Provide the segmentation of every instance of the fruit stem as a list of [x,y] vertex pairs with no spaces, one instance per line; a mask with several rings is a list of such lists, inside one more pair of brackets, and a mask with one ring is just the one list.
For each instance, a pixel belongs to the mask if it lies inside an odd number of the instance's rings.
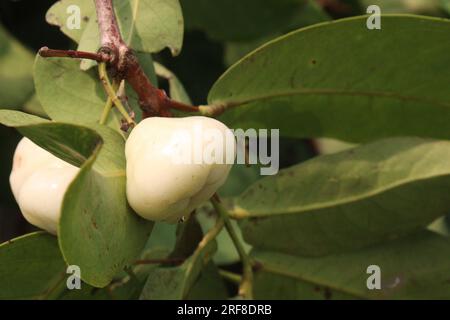
[[109,79],[106,69],[106,63],[100,63],[99,66],[99,76],[101,81],[108,96],[114,104],[118,110],[125,119],[128,125],[133,126],[136,124],[126,110],[121,101],[117,96],[116,92],[114,88]]
[[236,249],[241,259],[243,266],[243,275],[242,280],[240,284],[239,291],[239,295],[246,299],[253,299],[252,287],[253,281],[253,276],[252,263],[236,233],[230,219],[227,211],[221,203],[219,198],[217,194],[211,199],[211,202],[219,216],[224,220],[226,230],[229,234]]

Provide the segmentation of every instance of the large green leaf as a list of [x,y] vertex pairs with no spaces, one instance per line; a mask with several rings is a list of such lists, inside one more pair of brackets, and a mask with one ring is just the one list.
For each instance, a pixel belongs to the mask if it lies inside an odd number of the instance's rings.
[[[448,283],[450,271],[450,259],[446,258],[450,255],[450,239],[428,232],[423,231],[411,236],[355,252],[318,258],[296,257],[274,252],[256,250],[252,255],[259,267],[255,274],[254,281],[254,293],[256,299],[450,299],[450,287]],[[381,290],[368,290],[367,285],[367,279],[372,275],[367,273],[367,268],[372,265],[379,266],[381,271]]]
[[18,109],[30,98],[33,93],[32,69],[33,63],[33,58],[32,54],[6,32],[0,24],[0,108]]
[[47,150],[76,165],[82,165],[79,173],[69,187],[64,198],[58,232],[60,245],[65,261],[70,265],[80,265],[82,279],[89,284],[96,287],[106,286],[114,276],[139,255],[147,240],[153,224],[138,217],[127,204],[125,188],[125,169],[124,140],[118,133],[104,126],[94,127],[95,131],[84,127],[47,121],[34,116],[12,111],[0,111],[0,122],[6,125],[17,127],[19,131]]
[[245,220],[241,223],[244,238],[251,246],[298,255],[323,255],[362,247],[388,239],[401,236],[426,226],[434,220],[450,211],[449,193],[450,187],[450,142],[413,138],[392,138],[355,148],[341,153],[319,157],[282,171],[278,175],[264,178],[245,191],[235,202],[234,213]]
[[96,287],[102,287],[108,284],[119,271],[137,257],[143,248],[150,234],[153,223],[143,220],[134,213],[127,203],[125,188],[125,166],[124,143],[123,138],[117,133],[105,127],[95,128],[103,138],[104,145],[98,154],[93,156],[85,163],[77,177],[70,186],[64,199],[60,224],[60,242],[63,253],[68,263],[81,265],[83,272],[83,280]]
[[65,284],[66,265],[61,255],[58,245],[57,238],[46,233],[42,232],[30,234],[11,240],[0,245],[0,299],[43,299],[53,294],[53,290],[62,280]]
[[234,128],[280,128],[280,135],[299,137],[334,137],[342,140],[358,142],[384,137],[403,135],[450,138],[450,91],[447,86],[450,81],[450,43],[448,39],[450,20],[404,15],[382,16],[382,30],[367,30],[365,17],[356,17],[308,27],[273,41],[258,49],[228,70],[213,87],[209,96],[209,103],[232,107],[221,119]]
[[213,0],[181,0],[187,28],[192,29],[200,29],[204,31],[212,38],[216,40],[239,41],[257,38],[279,31],[285,30],[292,22],[303,8],[305,0]]

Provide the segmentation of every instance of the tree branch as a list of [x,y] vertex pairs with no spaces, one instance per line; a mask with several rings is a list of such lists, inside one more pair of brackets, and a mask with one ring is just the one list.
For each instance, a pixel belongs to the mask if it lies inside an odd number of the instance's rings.
[[95,0],[102,48],[101,51],[107,53],[112,54],[111,64],[116,70],[121,78],[127,80],[139,98],[139,103],[144,114],[144,118],[152,116],[171,116],[170,109],[172,108],[179,109],[185,107],[184,111],[198,111],[198,107],[189,106],[170,100],[164,91],[155,87],[151,82],[140,65],[136,56],[132,49],[127,46],[120,33],[112,3],[112,0]]
[[[121,35],[114,9],[112,0],[95,0],[95,4],[98,22],[100,37],[100,43],[101,47],[98,53],[94,53],[69,50],[54,50],[44,47],[38,53],[43,57],[63,57],[87,59],[94,60],[100,63],[106,63],[113,76],[114,80],[119,83],[124,79],[129,83],[138,96],[139,100],[139,104],[143,112],[143,117],[159,116],[170,117],[171,115],[170,109],[175,109],[190,112],[200,112],[198,107],[171,100],[164,91],[154,86],[149,79],[142,68],[134,51],[126,44]],[[124,118],[129,122],[128,117]]]

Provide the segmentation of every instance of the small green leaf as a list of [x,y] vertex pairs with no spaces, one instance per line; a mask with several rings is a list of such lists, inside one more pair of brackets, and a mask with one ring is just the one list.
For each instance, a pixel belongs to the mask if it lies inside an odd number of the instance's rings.
[[284,252],[296,255],[310,255],[317,256],[359,248],[389,239],[407,234],[426,226],[437,218],[449,212],[448,191],[450,187],[450,142],[413,138],[393,138],[358,147],[341,153],[318,157],[299,165],[281,171],[278,175],[264,178],[245,191],[235,202],[234,213],[244,219],[241,223],[242,232],[246,241],[255,247]]
[[63,280],[65,283],[66,265],[61,255],[58,245],[57,238],[41,231],[20,237],[6,242],[0,245],[0,299],[43,299],[52,294],[53,289]]
[[280,135],[296,137],[328,137],[353,142],[359,142],[394,136],[418,136],[450,139],[450,91],[447,86],[450,81],[450,60],[448,35],[450,31],[450,20],[403,15],[382,15],[382,30],[367,30],[366,17],[355,17],[308,27],[279,38],[261,47],[232,67],[215,84],[209,95],[209,104],[235,107],[226,111],[221,119],[234,128],[280,128]]
[[76,60],[61,58],[43,58],[38,55],[36,58],[34,74],[35,84],[38,97],[48,115],[54,120],[78,123],[94,123],[99,120],[106,100],[106,95],[97,75],[93,72],[83,72],[78,68],[78,64]]
[[15,109],[19,109],[30,98],[33,93],[32,69],[33,65],[33,55],[18,42],[9,35],[0,24],[0,105],[2,108]]
[[[46,13],[46,21],[50,24],[60,27],[61,31],[69,37],[76,42],[79,42],[84,30],[91,19],[95,19],[96,17],[94,1],[90,0],[60,0],[55,3]],[[80,11],[81,16],[80,23],[80,28],[68,28],[68,22],[72,22],[76,12],[69,9],[73,9],[78,7]]]
[[[256,299],[450,299],[449,277],[450,273],[450,259],[444,257],[450,256],[450,239],[429,232],[423,231],[408,237],[385,243],[359,251],[349,253],[317,258],[296,257],[274,252],[256,250],[251,254],[259,267],[254,276],[254,293]],[[381,290],[369,290],[367,286],[368,279],[374,272],[368,273],[367,268],[372,265],[378,266],[380,270]]]
[[[59,121],[90,126],[95,125],[99,120],[106,102],[106,95],[103,87],[95,71],[85,72],[79,69],[78,61],[73,59],[59,58],[43,58],[37,55],[34,70],[34,79],[38,98],[49,117],[55,121]],[[120,133],[120,116],[115,108],[111,113],[107,124]],[[131,99],[130,103],[136,104],[135,97]]]

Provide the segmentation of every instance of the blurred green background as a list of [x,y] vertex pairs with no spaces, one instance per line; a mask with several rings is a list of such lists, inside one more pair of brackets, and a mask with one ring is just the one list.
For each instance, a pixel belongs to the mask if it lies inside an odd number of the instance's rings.
[[[173,58],[167,50],[157,55],[155,59],[173,71],[180,79],[195,104],[205,104],[208,92],[215,81],[230,65],[261,44],[271,39],[304,26],[342,17],[363,14],[369,4],[379,4],[383,13],[414,13],[449,17],[450,7],[450,0],[180,0],[185,17],[186,31],[183,50],[180,56]],[[16,109],[43,115],[42,109],[33,94],[32,67],[35,54],[40,47],[45,46],[62,49],[76,49],[75,44],[61,33],[58,28],[47,24],[45,20],[46,11],[56,0],[0,0],[0,107]],[[0,127],[0,243],[34,229],[22,217],[10,191],[9,177],[14,149],[21,136],[12,129]],[[313,157],[324,145],[317,142],[291,139],[282,139],[280,145],[280,167],[286,167]],[[232,196],[241,192],[252,182],[259,177],[255,168],[240,167],[234,168],[229,180],[221,191],[223,196]],[[164,88],[168,85],[162,81],[160,85]]]

